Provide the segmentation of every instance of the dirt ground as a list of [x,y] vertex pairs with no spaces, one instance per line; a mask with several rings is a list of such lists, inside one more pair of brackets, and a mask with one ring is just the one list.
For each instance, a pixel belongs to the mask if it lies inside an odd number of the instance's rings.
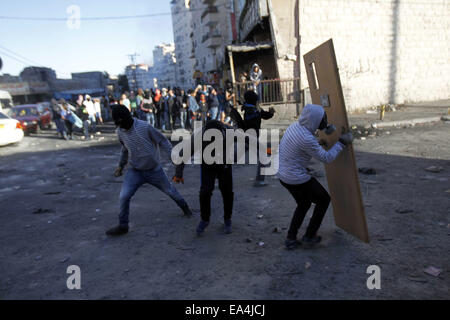
[[[269,177],[269,186],[262,188],[252,187],[255,170],[253,166],[234,166],[235,203],[232,235],[223,234],[221,193],[216,189],[213,198],[211,223],[202,239],[195,236],[195,228],[199,220],[198,196],[200,179],[198,166],[186,166],[185,183],[177,188],[195,211],[195,217],[186,218],[171,200],[153,187],[145,186],[138,191],[131,203],[131,228],[127,235],[117,238],[107,238],[104,230],[117,224],[118,200],[122,178],[113,178],[112,173],[118,161],[119,147],[111,130],[101,141],[88,142],[55,140],[53,132],[26,138],[18,145],[0,148],[0,299],[448,299],[450,290],[450,146],[450,125],[441,122],[430,125],[385,130],[379,135],[354,142],[358,166],[375,168],[377,175],[359,174],[371,241],[366,245],[334,226],[332,208],[328,210],[320,231],[324,242],[315,249],[285,250],[282,244],[296,203],[275,177]],[[381,269],[381,290],[369,290],[366,285],[368,265],[378,265]],[[68,265],[78,265],[81,270],[81,290],[69,290],[66,286]],[[326,186],[323,166],[315,161],[311,167],[316,171],[319,181]],[[438,276],[427,275],[424,271],[429,265],[442,270]],[[441,166],[443,171],[436,173],[426,171],[429,166]],[[166,164],[169,176],[173,175],[173,166]],[[307,218],[299,233],[305,230]]]

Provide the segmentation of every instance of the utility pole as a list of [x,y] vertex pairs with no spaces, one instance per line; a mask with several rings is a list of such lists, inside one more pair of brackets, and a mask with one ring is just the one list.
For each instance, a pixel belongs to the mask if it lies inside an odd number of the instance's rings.
[[136,53],[129,55],[128,54],[129,59],[130,57],[131,65],[134,65],[133,73],[134,87],[134,91],[136,94],[137,90],[137,86],[136,71],[136,57],[140,55]]

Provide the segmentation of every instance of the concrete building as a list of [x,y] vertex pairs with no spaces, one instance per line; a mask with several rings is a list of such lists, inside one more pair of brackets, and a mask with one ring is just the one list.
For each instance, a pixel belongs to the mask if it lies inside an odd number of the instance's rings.
[[137,89],[141,88],[143,90],[152,88],[154,87],[152,74],[151,69],[147,64],[140,64],[136,65],[130,65],[126,67],[125,71],[126,77],[127,75],[130,90],[137,92]]
[[191,88],[195,85],[193,76],[194,72],[195,57],[195,53],[193,41],[194,34],[192,26],[192,13],[190,10],[190,4],[191,0],[172,0],[171,5],[173,29],[174,34],[176,63],[175,70],[177,77],[177,81],[176,85],[182,88]]
[[0,83],[7,83],[20,82],[21,80],[22,79],[18,76],[14,76],[9,74],[4,74],[0,75]]
[[94,71],[92,72],[88,72],[72,73],[72,79],[79,82],[84,83],[86,87],[99,88],[105,88],[107,80],[105,73],[98,71]]
[[153,67],[151,73],[156,80],[153,87],[163,88],[164,87],[174,87],[178,82],[178,78],[179,76],[176,71],[176,65],[177,61],[175,55],[175,43],[167,44],[163,43],[155,47],[153,51]]
[[237,34],[235,27],[235,19],[233,7],[233,1],[229,0],[191,0],[194,52],[196,61],[193,68],[202,72],[204,76],[202,80],[208,83],[218,83],[223,76],[223,68],[225,54],[224,47],[228,44],[237,39]]
[[27,67],[23,69],[19,76],[24,81],[35,82],[42,81],[46,82],[47,81],[53,81],[57,79],[56,73],[53,69],[44,67],[40,67],[30,66],[32,67]]
[[450,96],[450,1],[433,0],[425,1],[410,0],[406,1],[394,0],[372,1],[347,0],[246,0],[239,22],[239,45],[256,48],[254,50],[244,51],[234,54],[235,74],[249,70],[253,62],[259,63],[265,77],[285,79],[300,78],[300,89],[308,91],[308,85],[302,55],[329,39],[333,39],[347,110],[357,110],[388,103],[400,103],[445,99]]
[[19,76],[4,75],[0,77],[0,89],[7,91],[12,95],[15,104],[27,103],[31,103],[49,100],[51,97],[71,99],[74,95],[88,93],[94,95],[101,95],[106,93],[105,89],[107,84],[104,73],[100,71],[79,73],[72,73],[72,79],[58,79],[54,70],[49,68],[28,66],[21,72]]

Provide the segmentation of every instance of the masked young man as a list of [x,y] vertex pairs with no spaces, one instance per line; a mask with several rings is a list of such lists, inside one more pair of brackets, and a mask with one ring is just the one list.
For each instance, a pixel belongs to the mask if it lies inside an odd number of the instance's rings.
[[[329,150],[324,150],[315,137],[316,130],[324,130],[326,134],[331,134],[335,129],[333,125],[328,124],[326,114],[322,106],[309,104],[304,107],[304,108],[298,121],[289,126],[284,135],[281,141],[279,149],[279,167],[278,176],[282,185],[289,191],[294,198],[297,204],[290,226],[285,244],[288,249],[292,249],[303,243],[309,245],[313,245],[321,242],[321,237],[317,233],[330,202],[330,197],[328,193],[316,179],[308,174],[307,166],[312,157],[322,162],[327,163],[334,161],[341,151],[354,140],[350,132],[342,134],[337,143],[332,146]],[[297,234],[306,214],[313,202],[315,205],[313,215],[310,221],[305,234],[301,241],[297,240]]]
[[[238,154],[237,145],[233,138],[232,142],[228,147],[226,142],[227,130],[233,130],[235,136],[242,141],[245,141],[245,134],[239,131],[236,131],[228,125],[216,120],[209,120],[201,130],[196,129],[189,139],[182,142],[188,148],[190,148],[190,155],[195,155],[195,151],[200,151],[204,157],[205,150],[216,139],[220,139],[221,150],[219,147],[211,152],[214,161],[209,161],[202,157],[201,168],[200,170],[201,182],[199,198],[200,202],[201,220],[196,230],[198,236],[202,235],[209,224],[211,213],[211,200],[216,178],[223,198],[224,218],[224,233],[229,235],[232,231],[232,216],[234,196],[232,177],[232,164],[227,163],[226,159],[233,151],[233,155],[234,164],[240,162],[245,155],[245,151]],[[177,183],[184,182],[183,176],[184,166],[184,162],[176,166],[176,172],[173,181]],[[245,150],[249,150],[249,145],[257,143],[256,137],[249,136],[245,146]],[[214,136],[214,140],[205,137],[208,130],[215,130],[218,134]],[[198,139],[202,141],[201,150],[195,150],[195,140]],[[179,156],[183,157],[182,149]],[[226,148],[232,148],[232,151]]]
[[132,197],[141,185],[145,183],[149,183],[159,189],[173,199],[183,211],[185,216],[191,216],[192,213],[186,202],[169,180],[160,164],[159,153],[159,147],[167,153],[170,159],[172,147],[171,143],[158,131],[146,122],[133,117],[128,109],[125,106],[117,105],[112,108],[112,115],[114,122],[118,128],[117,130],[118,138],[122,145],[121,155],[119,165],[113,174],[117,177],[122,175],[123,169],[128,162],[129,168],[125,176],[119,198],[120,204],[119,225],[107,231],[106,234],[114,236],[128,233],[129,213],[130,201]]
[[[244,111],[244,119],[245,130],[251,129],[255,130],[258,138],[259,138],[262,120],[267,120],[272,118],[275,112],[274,108],[270,107],[268,112],[266,111],[259,106],[259,102],[260,98],[254,91],[250,90],[245,92],[244,96],[245,102],[241,109]],[[261,174],[261,168],[263,167],[258,159],[257,172],[254,184],[255,187],[259,187],[266,186],[265,176]]]

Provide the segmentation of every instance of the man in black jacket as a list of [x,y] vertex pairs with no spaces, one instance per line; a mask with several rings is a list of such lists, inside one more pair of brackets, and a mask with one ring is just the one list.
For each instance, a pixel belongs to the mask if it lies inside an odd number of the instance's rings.
[[[244,111],[244,123],[245,127],[244,130],[253,129],[255,130],[258,138],[262,120],[267,120],[273,117],[275,110],[271,106],[267,112],[258,105],[258,95],[252,90],[247,90],[244,95],[245,102],[241,109]],[[267,184],[264,180],[265,175],[261,175],[261,169],[262,165],[259,161],[259,149],[258,151],[258,161],[257,172],[254,185],[255,187],[266,186]]]

